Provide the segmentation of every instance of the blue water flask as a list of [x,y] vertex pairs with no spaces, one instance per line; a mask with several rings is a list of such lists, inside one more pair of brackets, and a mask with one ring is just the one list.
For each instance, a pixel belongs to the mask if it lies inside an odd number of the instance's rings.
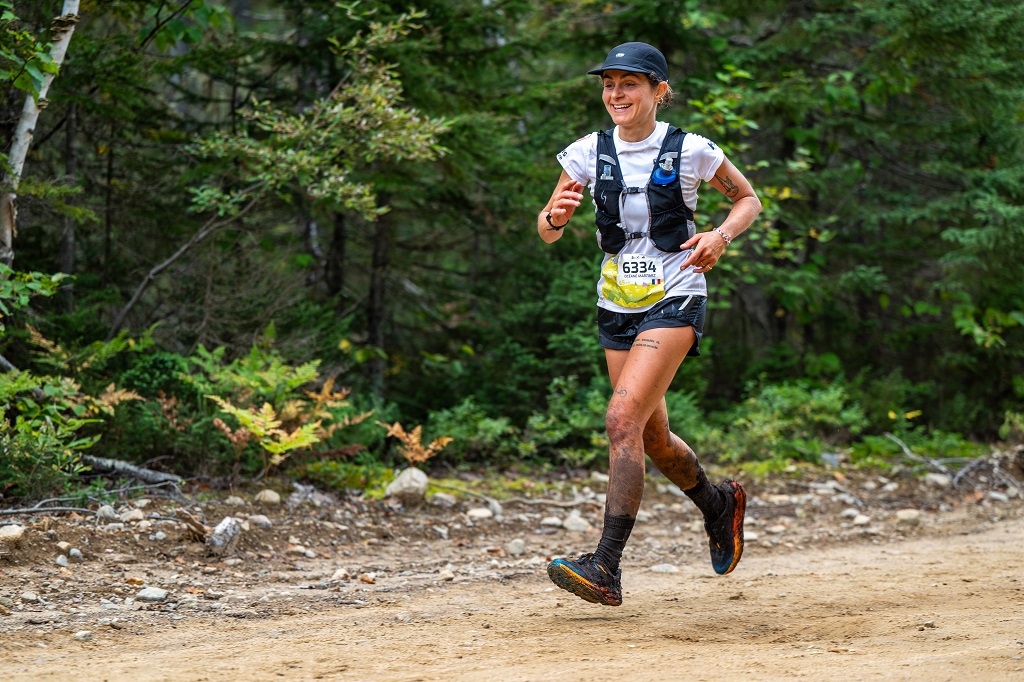
[[651,182],[656,185],[663,186],[668,185],[677,180],[678,176],[677,172],[673,167],[673,158],[666,156],[655,168],[651,177]]

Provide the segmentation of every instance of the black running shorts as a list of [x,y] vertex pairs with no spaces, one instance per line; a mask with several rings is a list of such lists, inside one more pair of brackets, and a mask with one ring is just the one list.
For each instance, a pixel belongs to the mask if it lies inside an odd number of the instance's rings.
[[688,353],[689,356],[700,356],[699,343],[702,336],[705,319],[707,298],[699,295],[691,295],[664,299],[645,311],[634,313],[620,313],[598,308],[598,322],[600,345],[604,348],[612,350],[629,350],[638,334],[650,329],[661,328],[693,327],[696,337],[695,341]]

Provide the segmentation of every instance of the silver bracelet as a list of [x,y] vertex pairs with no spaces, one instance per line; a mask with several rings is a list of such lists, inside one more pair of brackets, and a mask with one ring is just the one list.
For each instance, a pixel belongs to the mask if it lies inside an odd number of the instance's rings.
[[721,236],[724,240],[727,246],[731,244],[731,238],[721,228],[717,227],[712,229]]

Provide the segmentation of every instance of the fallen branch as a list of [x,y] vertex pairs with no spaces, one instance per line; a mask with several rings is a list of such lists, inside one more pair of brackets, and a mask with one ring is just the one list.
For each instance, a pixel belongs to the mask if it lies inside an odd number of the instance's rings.
[[119,460],[83,455],[81,461],[90,466],[93,470],[105,473],[113,473],[130,477],[151,484],[181,483],[185,480],[176,475],[152,470],[141,467]]
[[431,483],[430,485],[439,488],[449,490],[478,498],[484,500],[489,508],[496,517],[502,515],[502,505],[497,500],[486,495],[478,492],[443,484]]
[[919,455],[911,451],[909,447],[901,440],[891,433],[884,433],[885,436],[897,444],[908,458],[914,461],[934,468],[935,470],[952,478],[955,474],[950,469],[935,459]]
[[92,514],[97,513],[93,510],[74,507],[31,507],[33,508],[0,510],[0,516],[24,514],[30,514],[48,512],[78,512]]
[[505,505],[514,503],[530,505],[552,506],[557,507],[566,508],[584,505],[591,505],[597,507],[604,506],[596,500],[585,499],[581,499],[570,501],[561,501],[542,499],[536,499],[516,497],[504,500]]
[[211,529],[203,524],[189,513],[182,509],[178,509],[175,513],[178,519],[184,522],[189,532],[194,540],[205,543],[211,532]]

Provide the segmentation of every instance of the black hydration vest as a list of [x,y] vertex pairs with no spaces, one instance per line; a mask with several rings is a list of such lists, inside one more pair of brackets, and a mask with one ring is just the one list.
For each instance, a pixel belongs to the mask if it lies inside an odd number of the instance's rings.
[[646,193],[650,217],[650,237],[657,248],[665,252],[680,252],[680,247],[690,236],[689,225],[693,220],[693,212],[684,202],[678,176],[679,157],[683,141],[687,133],[670,125],[656,160],[647,187],[626,187],[619,167],[612,130],[598,132],[597,153],[597,180],[593,191],[596,207],[596,220],[601,248],[607,253],[618,254],[629,239],[638,239],[646,236],[644,232],[626,232],[620,218],[620,194]]

